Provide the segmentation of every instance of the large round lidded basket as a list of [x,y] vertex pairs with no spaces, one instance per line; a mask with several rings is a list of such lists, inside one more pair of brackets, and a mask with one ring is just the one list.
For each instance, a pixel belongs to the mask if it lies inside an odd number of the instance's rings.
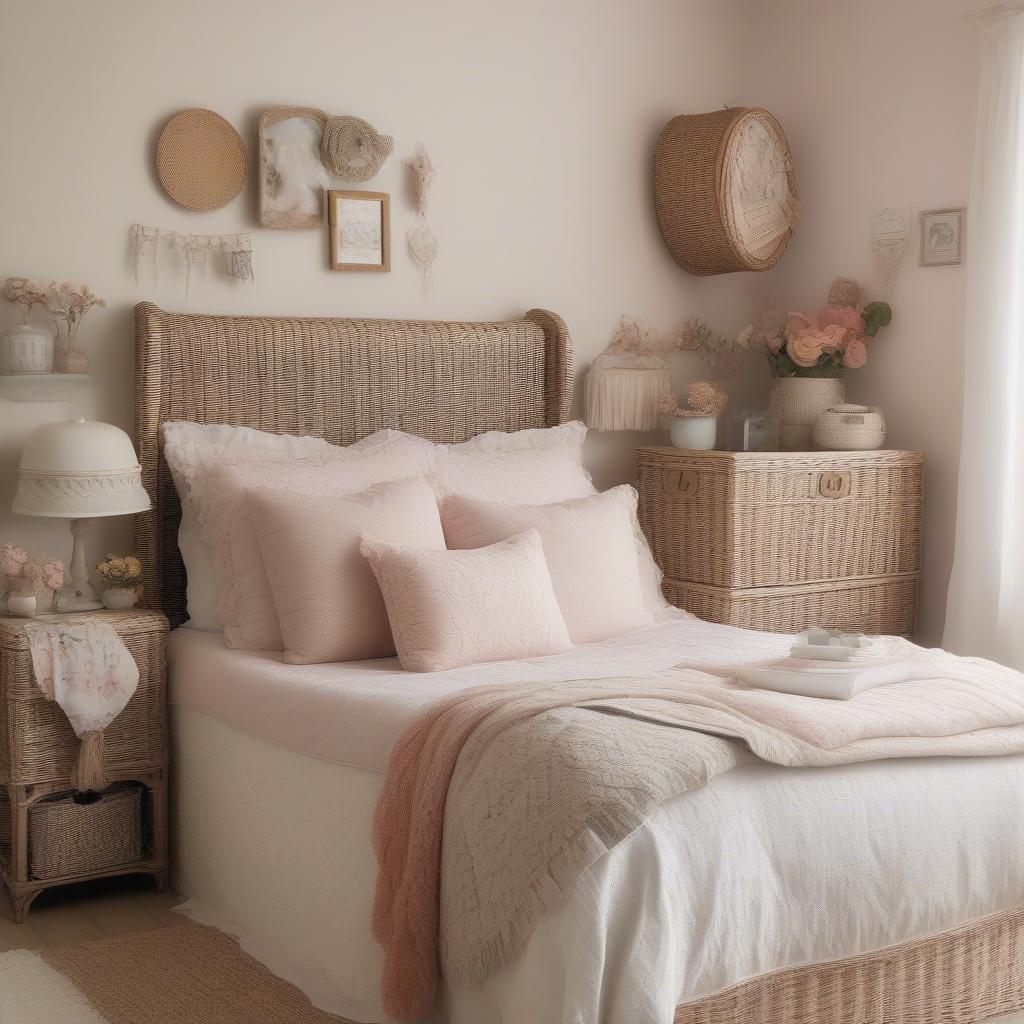
[[785,132],[772,114],[762,108],[728,108],[708,113],[676,116],[665,126],[656,144],[653,169],[653,189],[658,226],[675,261],[691,274],[703,275],[771,269],[785,250],[799,216],[798,189]]

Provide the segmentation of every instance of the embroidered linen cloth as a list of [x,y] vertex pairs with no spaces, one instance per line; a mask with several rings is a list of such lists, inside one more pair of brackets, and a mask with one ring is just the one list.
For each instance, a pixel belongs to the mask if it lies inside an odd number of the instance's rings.
[[29,644],[35,681],[45,698],[58,703],[81,742],[78,765],[72,780],[74,788],[83,790],[104,788],[102,732],[121,712],[135,693],[139,682],[139,672],[136,663],[116,631],[108,623],[77,620],[61,623],[27,622],[24,627]]
[[384,948],[384,1007],[399,1019],[412,1020],[433,1004],[440,963],[449,979],[475,984],[515,958],[540,914],[564,898],[583,871],[642,824],[661,802],[694,789],[754,756],[782,766],[823,766],[899,757],[999,755],[1024,752],[1024,675],[989,662],[920,649],[903,640],[887,639],[887,654],[912,661],[914,679],[869,690],[849,701],[831,701],[761,690],[736,681],[728,668],[684,664],[653,677],[489,686],[460,692],[433,705],[407,730],[393,751],[376,814],[374,836],[379,869],[374,908],[374,935]]

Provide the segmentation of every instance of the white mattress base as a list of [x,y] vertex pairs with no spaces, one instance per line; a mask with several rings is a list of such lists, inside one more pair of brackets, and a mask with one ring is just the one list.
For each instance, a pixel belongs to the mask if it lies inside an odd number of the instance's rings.
[[[447,993],[449,1024],[553,1024],[639,1020],[670,1024],[676,1005],[714,994],[740,981],[782,968],[833,960],[946,930],[994,911],[1024,904],[1024,757],[879,762],[832,769],[783,769],[758,763],[720,776],[707,787],[664,804],[646,825],[586,872],[567,901],[541,919],[520,958],[476,990]],[[333,764],[272,745],[197,711],[176,706],[173,710],[175,885],[188,898],[187,915],[238,936],[245,950],[308,994],[317,1007],[358,1022],[387,1022],[378,994],[382,957],[369,928],[375,872],[370,830],[381,774]]]

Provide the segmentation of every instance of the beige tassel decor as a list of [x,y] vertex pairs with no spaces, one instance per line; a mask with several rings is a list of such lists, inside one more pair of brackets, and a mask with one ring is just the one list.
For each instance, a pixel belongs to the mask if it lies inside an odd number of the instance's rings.
[[634,320],[623,317],[613,341],[594,361],[586,379],[585,398],[585,420],[590,429],[605,431],[638,430],[654,430],[660,427],[658,405],[663,396],[671,392],[671,378],[668,366],[656,350],[660,344],[652,332],[642,329]]
[[107,785],[105,774],[105,751],[104,732],[99,730],[86,733],[81,737],[77,761],[72,771],[71,784],[72,789],[78,792],[98,792],[104,790]]

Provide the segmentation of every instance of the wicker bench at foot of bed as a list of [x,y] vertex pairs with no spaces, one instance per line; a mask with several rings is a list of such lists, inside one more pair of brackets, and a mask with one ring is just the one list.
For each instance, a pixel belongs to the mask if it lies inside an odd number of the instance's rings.
[[678,1007],[673,1024],[941,1024],[973,1024],[1024,1008],[1024,907],[993,914],[958,929],[843,960],[783,970],[743,982],[717,996]]

